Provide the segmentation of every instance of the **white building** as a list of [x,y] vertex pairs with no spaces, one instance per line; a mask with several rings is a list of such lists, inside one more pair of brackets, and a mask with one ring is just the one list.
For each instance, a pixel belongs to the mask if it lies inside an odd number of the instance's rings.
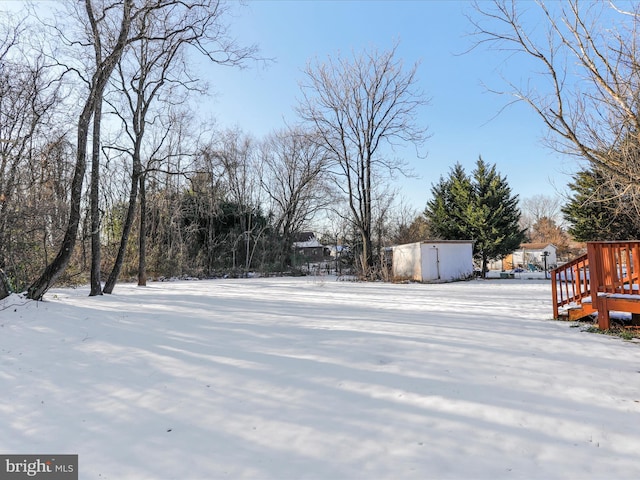
[[546,253],[546,264],[548,269],[557,264],[557,250],[556,246],[552,244],[536,243],[524,243],[511,255],[511,268],[522,268],[526,270],[531,270],[536,268],[540,269],[544,268],[545,262],[545,251]]
[[429,241],[400,245],[392,247],[392,277],[394,281],[411,280],[421,282],[447,282],[466,279],[472,277],[474,272],[473,257],[473,241]]
[[545,265],[545,251],[546,253],[546,263],[548,271],[557,265],[557,248],[554,244],[536,243],[524,243],[519,246],[517,250],[501,259],[497,259],[493,260],[488,263],[488,270],[495,270],[508,271],[521,269],[529,271],[543,270]]

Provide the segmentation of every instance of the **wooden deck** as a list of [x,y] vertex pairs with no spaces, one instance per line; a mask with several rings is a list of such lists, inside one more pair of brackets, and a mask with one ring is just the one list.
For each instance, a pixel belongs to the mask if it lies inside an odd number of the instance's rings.
[[610,312],[622,312],[631,313],[634,325],[640,318],[640,241],[615,241],[611,242],[587,242],[587,254],[551,271],[554,318],[566,317],[570,320],[576,320],[597,313],[599,329],[610,329]]

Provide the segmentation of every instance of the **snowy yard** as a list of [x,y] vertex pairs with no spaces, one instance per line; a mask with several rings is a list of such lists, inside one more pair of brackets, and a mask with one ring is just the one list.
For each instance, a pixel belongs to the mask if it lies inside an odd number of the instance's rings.
[[568,323],[552,321],[550,283],[543,280],[485,280],[439,285],[350,283],[321,278],[227,280],[155,283],[146,288],[118,284],[114,295],[89,299],[87,289],[57,289],[47,294],[43,303],[32,303],[15,296],[0,302],[0,453],[79,453],[80,479],[425,479],[640,479],[640,344],[584,332]]

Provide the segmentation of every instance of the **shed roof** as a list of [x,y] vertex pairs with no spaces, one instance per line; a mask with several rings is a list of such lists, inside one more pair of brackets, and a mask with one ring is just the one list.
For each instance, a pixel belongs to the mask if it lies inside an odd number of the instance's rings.
[[519,248],[519,250],[524,250],[522,249],[531,250],[542,250],[548,247],[558,248],[556,246],[551,243],[522,243]]

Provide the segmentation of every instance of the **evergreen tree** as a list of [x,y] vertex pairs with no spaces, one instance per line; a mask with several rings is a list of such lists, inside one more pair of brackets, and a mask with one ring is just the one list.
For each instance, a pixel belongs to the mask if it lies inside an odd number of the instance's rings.
[[447,179],[441,178],[438,184],[432,187],[432,197],[425,210],[425,215],[430,222],[433,233],[443,239],[454,240],[474,240],[474,255],[481,264],[483,273],[486,273],[488,260],[501,257],[516,250],[525,237],[525,232],[519,226],[520,212],[518,208],[518,195],[513,195],[505,177],[500,176],[494,165],[489,165],[479,158],[471,177],[467,176],[460,164],[456,164]]
[[570,225],[568,232],[578,241],[626,240],[640,238],[640,231],[635,214],[630,215],[622,209],[623,202],[619,199],[620,195],[610,185],[605,176],[595,168],[581,171],[574,175],[574,181],[568,185],[573,190],[574,195],[562,209],[565,219]]
[[513,195],[505,177],[500,176],[495,165],[488,166],[480,157],[472,176],[474,188],[473,200],[474,200],[472,221],[476,253],[481,260],[483,274],[486,270],[486,266],[489,259],[499,258],[516,250],[525,238],[525,231],[519,227],[520,212],[518,206],[518,195]]
[[471,182],[460,163],[455,164],[447,179],[441,177],[438,184],[432,186],[432,198],[428,203],[424,213],[430,224],[432,233],[435,237],[443,239],[470,239],[470,233],[467,228],[466,218],[467,214],[466,209],[469,204],[472,191]]

